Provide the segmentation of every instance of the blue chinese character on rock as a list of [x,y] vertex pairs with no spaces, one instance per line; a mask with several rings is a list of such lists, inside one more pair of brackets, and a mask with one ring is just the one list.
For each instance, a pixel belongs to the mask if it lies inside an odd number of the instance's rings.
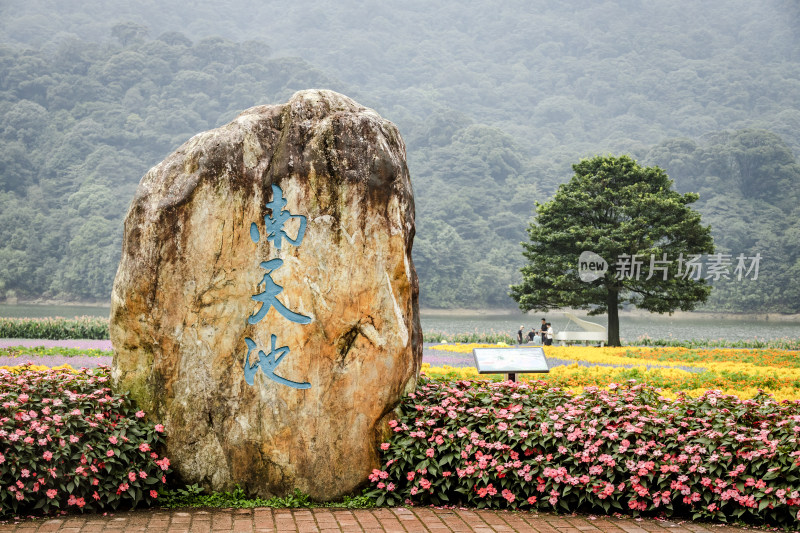
[[277,337],[273,334],[271,337],[271,350],[268,355],[262,350],[258,350],[258,360],[251,365],[250,362],[250,355],[252,350],[256,348],[256,342],[249,338],[245,338],[248,349],[244,367],[245,376],[245,380],[248,385],[253,385],[255,375],[260,368],[267,377],[281,384],[298,389],[307,389],[311,387],[310,383],[306,382],[301,383],[289,380],[275,374],[275,370],[282,360],[290,351],[289,346],[283,346],[276,349],[276,343]]
[[[281,188],[272,184],[273,199],[265,206],[271,210],[271,214],[264,217],[266,238],[280,251],[283,238],[295,246],[299,246],[303,239],[306,227],[306,216],[294,215],[284,209],[287,202],[283,197]],[[277,258],[262,262],[259,265],[267,271],[259,285],[264,284],[264,291],[252,296],[252,300],[261,302],[261,306],[256,313],[248,317],[248,324],[255,324],[262,320],[271,308],[275,308],[277,312],[289,321],[301,324],[311,323],[311,318],[292,311],[285,306],[277,297],[284,289],[271,278],[272,272],[283,265],[283,259]],[[276,349],[277,336],[271,334],[271,350],[268,355],[262,350],[258,350],[258,359],[250,364],[250,354],[258,346],[253,339],[246,337],[245,341],[248,348],[244,366],[245,381],[249,385],[253,386],[255,375],[260,368],[267,377],[278,383],[297,389],[307,389],[312,386],[307,382],[294,382],[273,373],[281,361],[291,351],[287,345]],[[284,224],[291,218],[299,218],[300,225],[296,236],[293,240],[283,229]],[[253,243],[258,243],[261,237],[257,224],[251,223],[250,236]]]
[[[274,243],[277,249],[281,250],[282,239],[286,239],[290,243],[295,246],[299,246],[303,239],[307,221],[305,216],[301,215],[294,215],[283,209],[287,205],[287,200],[283,197],[281,188],[272,184],[273,200],[266,204],[267,208],[271,209],[272,213],[264,217],[265,225],[265,230],[268,241]],[[299,219],[300,225],[295,239],[290,238],[283,228],[284,224],[291,218]],[[250,230],[251,240],[255,243],[260,242],[260,235],[256,223],[251,223]]]
[[283,291],[283,287],[276,284],[271,277],[271,271],[278,268],[283,264],[283,260],[277,258],[259,264],[261,267],[268,270],[261,282],[265,287],[264,291],[251,297],[255,301],[262,302],[261,306],[257,312],[248,318],[248,324],[255,324],[263,318],[272,306],[285,318],[293,322],[301,324],[307,324],[311,322],[311,318],[294,312],[285,307],[277,298],[278,294]]

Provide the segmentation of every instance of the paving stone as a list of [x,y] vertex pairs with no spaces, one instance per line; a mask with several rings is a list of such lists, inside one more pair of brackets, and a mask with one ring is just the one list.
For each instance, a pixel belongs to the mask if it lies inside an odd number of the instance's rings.
[[754,533],[752,529],[679,520],[634,519],[587,515],[555,515],[540,513],[481,510],[416,508],[343,509],[276,509],[148,510],[116,513],[112,515],[77,515],[47,519],[12,521],[0,524],[0,533],[115,533],[161,532],[172,533],[209,533],[213,532],[264,533],[516,533]]

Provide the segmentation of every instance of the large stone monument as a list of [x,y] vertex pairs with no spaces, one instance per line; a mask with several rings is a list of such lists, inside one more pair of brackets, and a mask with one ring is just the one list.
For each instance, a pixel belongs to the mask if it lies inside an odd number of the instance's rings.
[[334,499],[357,488],[379,464],[379,443],[388,438],[388,422],[402,395],[415,386],[421,364],[422,344],[418,312],[418,282],[411,255],[414,232],[414,205],[403,142],[394,125],[343,95],[328,91],[298,91],[287,104],[249,108],[226,126],[196,135],[144,176],[126,218],[122,257],[113,288],[110,332],[114,348],[113,379],[116,390],[129,391],[143,410],[166,426],[168,455],[182,480],[218,490],[241,486],[250,493],[264,497],[289,493],[297,487],[317,499]]

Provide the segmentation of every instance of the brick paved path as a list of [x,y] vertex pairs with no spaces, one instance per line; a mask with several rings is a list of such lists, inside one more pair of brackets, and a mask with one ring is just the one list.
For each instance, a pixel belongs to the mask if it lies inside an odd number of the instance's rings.
[[47,532],[92,533],[109,532],[130,533],[148,531],[173,533],[186,532],[196,533],[230,531],[238,533],[259,532],[281,533],[285,532],[308,533],[316,532],[423,533],[473,532],[478,533],[507,532],[564,533],[711,533],[739,533],[747,529],[687,521],[662,521],[647,519],[552,515],[521,512],[475,510],[446,510],[427,508],[387,508],[356,510],[320,508],[287,510],[283,509],[259,508],[255,509],[168,510],[146,510],[103,515],[77,515],[51,519],[30,520],[0,524],[0,532]]

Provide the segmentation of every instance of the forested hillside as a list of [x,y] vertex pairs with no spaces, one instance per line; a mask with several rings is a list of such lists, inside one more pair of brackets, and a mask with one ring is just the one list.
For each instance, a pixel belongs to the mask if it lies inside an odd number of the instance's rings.
[[51,52],[0,48],[0,250],[0,288],[24,298],[37,297],[108,300],[121,250],[122,222],[141,176],[151,167],[194,134],[224,124],[255,102],[286,100],[296,89],[336,84],[300,59],[271,59],[268,46],[252,42],[236,44],[214,37],[193,43],[181,34],[167,33],[157,39],[115,44],[69,40]]
[[664,166],[680,190],[700,192],[698,206],[723,253],[763,254],[759,281],[718,285],[709,304],[717,310],[800,312],[799,249],[800,147],[800,7],[792,0],[704,2],[616,0],[561,3],[489,1],[476,6],[452,2],[291,2],[287,0],[254,6],[239,0],[181,2],[148,0],[123,6],[97,0],[74,1],[30,0],[21,6],[0,1],[0,296],[107,300],[121,245],[121,220],[141,175],[194,133],[223,124],[248,106],[285,101],[295,90],[319,86],[343,92],[398,124],[405,139],[417,203],[417,235],[414,252],[424,307],[512,307],[506,286],[518,281],[522,240],[536,200],[545,201],[571,175],[570,164],[596,153],[630,153],[644,163]]

